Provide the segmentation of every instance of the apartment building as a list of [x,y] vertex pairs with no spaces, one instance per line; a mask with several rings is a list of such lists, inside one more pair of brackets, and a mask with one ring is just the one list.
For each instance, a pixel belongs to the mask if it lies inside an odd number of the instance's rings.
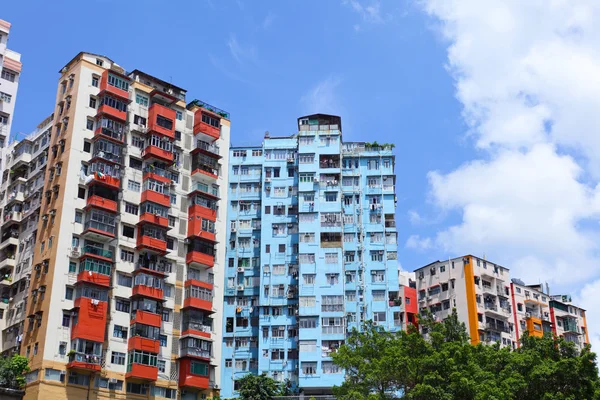
[[0,148],[4,148],[8,141],[10,134],[20,76],[22,68],[21,55],[7,48],[7,44],[9,37],[11,26],[9,22],[0,19]]
[[416,276],[414,272],[409,272],[400,270],[398,271],[399,291],[398,296],[395,302],[399,307],[400,325],[405,332],[411,325],[418,326],[418,319],[419,309],[417,300],[416,281]]
[[31,372],[27,375],[26,400],[54,395],[58,398],[166,398],[197,399],[209,397],[218,389],[220,350],[220,342],[222,288],[213,282],[223,282],[222,264],[225,259],[225,233],[214,228],[225,221],[225,207],[219,208],[219,203],[228,201],[226,192],[228,153],[230,128],[229,114],[198,100],[186,102],[186,90],[138,70],[127,72],[106,56],[81,52],[60,70],[55,108],[50,127],[47,171],[43,185],[36,240],[33,250],[20,352],[30,360]]
[[12,141],[6,148],[6,167],[3,172],[0,193],[2,216],[0,231],[0,329],[2,333],[1,350],[4,357],[19,353],[23,335],[27,304],[27,298],[41,205],[43,194],[44,175],[46,170],[53,115],[51,115],[38,125],[37,129],[29,135],[19,140]]
[[344,343],[349,330],[360,327],[364,321],[371,320],[390,331],[401,329],[397,264],[397,233],[394,221],[395,203],[394,158],[390,146],[374,146],[364,143],[343,143],[341,118],[331,115],[316,114],[298,118],[298,134],[287,137],[272,137],[266,134],[261,147],[235,147],[230,150],[227,248],[226,257],[221,397],[237,396],[238,379],[249,373],[258,374],[265,373],[279,381],[289,380],[291,385],[307,394],[329,393],[332,386],[343,383],[344,372],[332,363],[331,355]]
[[511,278],[509,269],[481,258],[469,255],[444,261],[437,261],[415,270],[419,312],[427,310],[440,320],[445,319],[455,307],[460,321],[464,322],[473,344],[498,342],[503,346],[519,347],[519,340],[526,330],[531,335],[540,337],[547,333],[552,333],[574,343],[581,349],[589,342],[584,310],[571,304],[570,296],[550,296],[548,287],[544,288],[542,284],[526,285],[520,279]]

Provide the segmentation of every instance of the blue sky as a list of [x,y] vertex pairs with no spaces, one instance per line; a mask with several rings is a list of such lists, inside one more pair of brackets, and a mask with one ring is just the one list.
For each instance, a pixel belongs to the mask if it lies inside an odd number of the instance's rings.
[[345,139],[395,143],[397,182],[400,262],[408,271],[434,260],[470,253],[511,268],[511,275],[532,283],[549,282],[552,294],[570,292],[577,303],[587,308],[592,342],[600,344],[600,309],[594,300],[600,291],[600,63],[600,3],[596,0],[567,1],[422,0],[208,1],[100,1],[49,1],[7,2],[0,17],[14,23],[9,46],[23,54],[24,69],[13,130],[28,132],[52,111],[59,69],[81,50],[107,55],[128,70],[137,68],[187,89],[191,100],[196,97],[232,113],[232,145],[259,144],[265,131],[277,136],[294,133],[296,117],[314,112],[341,114]]
[[[398,186],[398,214],[401,249],[410,234],[428,235],[433,227],[409,227],[408,210],[426,210],[427,172],[433,169],[447,170],[455,167],[467,151],[461,141],[461,133],[464,129],[451,78],[445,70],[445,46],[430,26],[429,18],[410,1],[401,1],[383,5],[373,17],[339,1],[276,2],[224,2],[216,1],[175,2],[167,8],[158,1],[133,1],[63,2],[61,8],[44,1],[28,7],[12,2],[5,5],[1,17],[13,23],[9,46],[23,55],[24,70],[18,96],[13,131],[28,132],[52,111],[59,69],[81,50],[107,55],[128,70],[137,68],[187,89],[189,98],[199,98],[232,113],[232,145],[259,144],[266,130],[277,136],[294,133],[296,117],[318,111],[340,114],[343,119],[345,139],[396,143]],[[408,269],[423,265],[433,258],[448,256],[445,252],[426,254],[402,248],[400,262]]]

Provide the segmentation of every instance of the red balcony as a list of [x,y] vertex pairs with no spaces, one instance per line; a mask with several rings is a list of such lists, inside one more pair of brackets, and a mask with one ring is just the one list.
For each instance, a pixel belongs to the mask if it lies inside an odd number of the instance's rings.
[[120,179],[118,178],[102,174],[102,175],[97,173],[94,173],[94,177],[90,183],[90,184],[94,184],[96,183],[100,184],[105,185],[113,189],[120,190]]
[[142,157],[146,160],[152,158],[168,163],[172,163],[174,158],[173,152],[165,150],[155,146],[149,145],[144,149],[142,153]]
[[151,298],[158,300],[164,300],[164,294],[163,289],[156,288],[143,285],[133,285],[132,295],[138,295]]
[[137,250],[146,249],[154,252],[163,253],[167,253],[167,246],[166,241],[141,235],[139,235],[137,240],[137,244],[136,248]]
[[220,138],[220,128],[211,125],[202,121],[202,114],[215,119],[220,120],[220,116],[207,111],[203,109],[198,109],[194,115],[194,124],[193,131],[194,135],[201,133],[206,135],[215,140]]
[[215,180],[218,179],[218,175],[213,172],[209,171],[205,169],[199,168],[197,168],[193,170],[191,175],[193,176],[197,174],[203,176],[205,176],[211,178]]
[[195,237],[201,238],[212,243],[216,243],[216,238],[215,233],[213,233],[202,230],[202,217],[196,217],[190,216],[188,222],[188,229],[187,236],[188,238]]
[[216,221],[216,210],[211,209],[200,205],[194,204],[188,208],[188,213],[190,220],[192,219],[196,220],[197,219],[201,220],[203,218],[207,219],[211,221]]
[[189,297],[184,300],[184,303],[183,308],[194,308],[210,312],[213,312],[212,307],[212,301],[206,300],[201,299],[193,297]]
[[114,239],[116,231],[115,227],[93,221],[87,221],[84,225],[84,229],[80,236],[91,238],[96,241],[102,242],[106,242]]
[[130,324],[138,323],[142,324],[156,327],[160,327],[162,321],[160,315],[141,310],[135,310],[135,317],[131,320]]
[[90,207],[94,207],[102,209],[108,211],[113,212],[117,212],[117,202],[107,199],[97,195],[89,196],[86,202],[86,208]]
[[146,338],[139,336],[133,336],[129,338],[128,345],[128,349],[129,351],[133,350],[137,350],[144,351],[152,353],[159,353],[160,349],[160,342],[157,340]]
[[99,89],[100,89],[99,96],[105,93],[111,94],[124,100],[129,101],[129,93],[126,91],[116,87],[108,84],[108,75],[111,74],[122,79],[126,81],[131,80],[127,76],[117,73],[114,71],[105,70],[102,75]]
[[152,190],[143,190],[141,197],[141,202],[150,201],[155,203],[166,207],[170,207],[170,196],[166,194],[159,193]]
[[99,107],[96,115],[96,119],[100,118],[103,115],[107,115],[105,116],[111,117],[120,121],[126,122],[127,120],[127,113],[124,111],[120,111],[116,109],[105,104],[104,104]]
[[147,223],[158,225],[165,228],[170,229],[171,229],[168,225],[168,218],[162,217],[162,216],[146,212],[141,215],[138,224]]
[[67,369],[76,369],[80,370],[89,371],[99,372],[101,369],[101,356],[88,355],[79,353],[76,353],[69,356],[69,362],[67,365]]
[[163,183],[170,184],[172,183],[172,180],[168,177],[155,173],[149,171],[145,171],[143,175],[143,180],[150,179],[152,179]]
[[[156,103],[149,107],[148,116],[148,131],[156,133],[174,139],[175,135],[174,133],[175,129],[176,111]],[[163,126],[157,124],[157,116],[161,116],[171,121],[171,128],[169,129]]]
[[110,287],[110,276],[102,274],[92,271],[81,271],[77,276],[77,282],[84,282],[106,287]]
[[135,378],[151,381],[156,381],[158,374],[158,367],[134,363],[129,367],[128,366],[128,371],[125,375],[126,379]]
[[211,283],[193,279],[189,279],[184,282],[184,287],[193,286],[202,287],[213,291],[214,285],[215,284]]
[[97,342],[104,342],[104,338],[105,328],[107,324],[107,303],[103,301],[98,301],[97,304],[92,304],[93,300],[85,297],[80,297],[75,300],[74,304],[75,308],[78,308],[78,318],[77,323],[73,325],[71,333],[71,339],[75,339],[79,338]]
[[186,256],[186,264],[198,264],[209,267],[214,267],[214,256],[197,251],[190,251]]
[[154,101],[158,101],[163,103],[172,104],[177,102],[178,98],[170,94],[169,94],[157,89],[154,89],[150,94],[151,99]]
[[[211,384],[209,376],[197,375],[191,373],[191,363],[196,361],[189,358],[183,358],[178,362],[180,362],[179,375],[179,387],[189,387],[204,390],[211,388]],[[210,373],[210,366],[208,366],[208,370]]]

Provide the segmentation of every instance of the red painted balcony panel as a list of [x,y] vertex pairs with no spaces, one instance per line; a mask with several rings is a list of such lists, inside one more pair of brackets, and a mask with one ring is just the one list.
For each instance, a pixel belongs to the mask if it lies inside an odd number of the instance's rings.
[[[180,362],[179,377],[179,387],[186,387],[195,388],[203,390],[210,388],[210,381],[209,376],[205,376],[197,375],[191,373],[191,364],[192,360],[188,358],[183,358],[178,362]],[[209,372],[211,367],[209,365]]]
[[194,204],[188,208],[188,214],[190,218],[198,219],[198,218],[202,219],[203,218],[207,219],[211,221],[216,221],[216,210],[215,210],[199,205]]
[[[148,116],[148,130],[170,138],[174,139],[175,135],[175,127],[176,115],[175,110],[171,109],[156,103],[149,107]],[[157,124],[157,117],[159,115],[163,117],[172,121],[172,128],[168,129],[164,127]]]
[[104,342],[105,327],[107,323],[107,303],[103,301],[98,301],[97,304],[93,304],[93,300],[85,297],[76,298],[74,305],[78,310],[78,319],[77,323],[73,325],[71,333],[71,340],[78,338],[98,342]]
[[193,279],[189,279],[184,282],[184,287],[193,286],[202,287],[208,289],[213,290],[215,284],[211,283]]
[[216,119],[220,119],[220,116],[213,114],[199,108],[194,115],[194,124],[193,131],[194,135],[199,134],[197,133],[202,133],[214,139],[220,139],[220,127],[215,127],[202,121],[202,112]]
[[156,314],[141,310],[137,310],[135,313],[135,317],[131,320],[131,324],[138,323],[151,326],[157,327],[161,327],[161,315]]
[[164,300],[164,293],[162,289],[156,288],[151,287],[143,285],[134,285],[133,288],[132,295],[139,295],[159,300]]
[[108,106],[105,103],[98,108],[98,111],[96,115],[96,119],[103,115],[106,115],[112,117],[117,120],[126,122],[127,118],[126,115],[127,115],[125,111],[120,111],[112,107]]
[[120,179],[106,175],[99,175],[98,173],[94,173],[94,177],[90,183],[91,184],[101,184],[115,189],[120,190]]
[[102,274],[92,271],[81,271],[77,276],[77,282],[80,283],[86,282],[105,287],[110,287],[110,276]]
[[206,311],[212,312],[212,301],[206,300],[201,299],[193,297],[189,297],[184,300],[184,304],[183,307],[186,308],[194,308]]
[[202,217],[194,217],[190,216],[188,222],[188,228],[187,237],[200,237],[207,240],[212,242],[216,242],[216,237],[214,233],[207,232],[202,230]]
[[414,314],[418,314],[418,306],[416,289],[408,287],[409,286],[405,286],[403,287],[404,291],[404,294],[405,298],[409,298],[410,300],[410,304],[407,303],[409,302],[405,302],[405,308],[406,312]]
[[165,228],[170,229],[170,228],[168,224],[168,218],[163,217],[161,216],[146,212],[147,213],[143,213],[140,217],[139,224],[144,223],[148,223],[158,225]]
[[145,248],[149,250],[161,253],[167,253],[167,245],[166,241],[145,236],[140,235],[137,240],[137,244],[136,248],[138,249]]
[[128,350],[130,351],[135,349],[136,350],[144,351],[152,353],[159,353],[160,349],[160,342],[157,340],[146,338],[139,336],[131,336],[128,341]]
[[[100,93],[106,92],[107,93],[113,94],[116,96],[129,101],[129,93],[126,91],[116,87],[108,84],[108,80],[109,70],[105,70],[102,75],[99,90],[100,88]],[[128,81],[130,79],[125,76],[111,71],[112,74],[121,78]]]
[[144,380],[155,381],[157,380],[158,372],[158,367],[155,367],[141,364],[133,363],[130,368],[130,371],[125,374],[126,379],[132,378],[136,378]]
[[173,162],[174,154],[170,151],[168,151],[155,146],[149,145],[144,149],[142,153],[142,157],[146,160],[152,158],[154,158],[164,162],[171,163]]
[[149,201],[162,205],[166,207],[170,207],[170,196],[166,194],[162,194],[151,190],[144,190],[142,193],[141,198],[141,202]]
[[151,179],[168,184],[169,184],[173,181],[169,178],[155,173],[149,172],[145,172],[143,175],[143,180],[150,179]]
[[186,264],[201,264],[208,267],[214,267],[214,256],[209,255],[198,251],[191,251],[186,256]]
[[185,330],[182,332],[182,336],[197,336],[211,339],[211,333],[209,332],[205,332],[199,331],[192,329],[187,329],[189,330]]
[[86,207],[91,207],[91,206],[112,212],[117,212],[117,202],[102,197],[97,195],[89,196],[86,202]]
[[101,369],[101,365],[96,363],[92,363],[79,361],[72,361],[67,364],[67,369],[75,369],[89,371],[99,372]]
[[195,176],[193,175],[197,174],[203,175],[214,179],[218,179],[218,175],[215,174],[207,171],[203,169],[197,168],[192,172],[192,176]]

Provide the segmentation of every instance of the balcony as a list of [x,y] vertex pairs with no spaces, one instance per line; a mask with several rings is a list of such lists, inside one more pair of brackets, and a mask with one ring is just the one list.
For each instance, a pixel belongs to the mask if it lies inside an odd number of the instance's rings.
[[89,283],[105,287],[110,287],[110,282],[111,278],[109,275],[105,275],[94,271],[85,270],[78,273],[77,278],[77,283],[82,282]]
[[117,202],[97,195],[93,195],[88,197],[86,201],[86,208],[90,207],[94,207],[102,209],[108,211],[113,212],[117,212],[117,206],[118,208]]
[[115,237],[116,231],[116,227],[108,224],[92,220],[89,220],[84,225],[84,231],[82,232],[82,236],[90,237],[98,241],[105,242],[111,240]]
[[133,285],[132,296],[142,296],[151,298],[157,300],[164,300],[164,293],[163,289],[142,285]]
[[196,371],[200,368],[195,364],[200,363],[205,364],[200,361],[189,358],[182,358],[179,362],[180,367],[179,370],[179,387],[195,388],[196,389],[205,390],[210,388],[214,385],[211,381],[210,373],[212,368],[206,363],[203,369],[206,374],[202,375],[198,373],[194,373],[191,371]]
[[4,219],[3,224],[15,223],[19,223],[22,221],[23,213],[19,211],[10,211],[5,215]]
[[96,116],[97,119],[101,117],[102,116],[107,116],[125,122],[127,121],[127,114],[125,111],[121,111],[106,104],[103,104],[98,108]]
[[120,190],[120,178],[111,176],[97,172],[92,175],[92,178],[88,180],[86,178],[86,184],[98,183],[99,184],[105,185],[112,189]]
[[183,308],[193,308],[213,313],[212,306],[212,298],[211,300],[203,299],[195,297],[187,297],[184,301]]
[[93,246],[87,245],[82,248],[82,254],[79,258],[90,257],[101,259],[105,261],[112,262],[114,261],[114,255],[112,251],[100,248]]
[[510,327],[506,325],[493,323],[494,322],[487,322],[486,324],[486,328],[490,330],[493,330],[506,333],[511,333]]
[[90,371],[99,372],[101,369],[101,357],[96,355],[90,354],[86,354],[77,352],[69,354],[69,361],[67,365],[67,369],[76,369]]
[[194,135],[202,134],[206,136],[208,140],[216,140],[220,138],[220,116],[211,112],[208,112],[202,109],[198,109],[194,115],[194,124],[193,131]]
[[164,162],[168,163],[172,163],[174,158],[173,152],[168,150],[162,149],[156,146],[150,145],[145,147],[145,148],[142,152],[142,156],[145,161],[152,158]]
[[126,376],[125,374],[126,379],[134,378],[151,381],[156,381],[158,377],[158,367],[154,366],[147,365],[135,363],[131,363],[133,364],[128,365],[127,371]]
[[115,78],[122,81],[129,82],[130,78],[124,75],[119,74],[115,71],[109,70],[105,70],[102,75],[99,88],[100,90],[99,96],[106,93],[111,94],[120,98],[124,100],[129,101],[129,95],[128,91],[109,84],[109,77],[111,81]]
[[192,150],[192,154],[199,153],[212,157],[219,159],[222,158],[220,154],[220,150],[217,145],[208,143],[201,140],[196,140],[196,149]]
[[190,357],[203,359],[209,362],[212,356],[212,355],[210,351],[194,347],[184,347],[182,346],[180,350],[180,357]]
[[144,169],[143,180],[152,179],[163,183],[170,184],[172,183],[171,177],[171,173],[165,169],[156,167],[151,164]]
[[193,335],[208,338],[210,338],[213,330],[211,325],[208,325],[201,321],[184,321],[182,327],[182,336],[189,335]]
[[149,189],[147,189],[142,192],[141,198],[141,202],[150,201],[165,207],[170,207],[170,196],[167,194],[160,193]]
[[156,327],[160,327],[162,322],[161,315],[138,309],[132,313],[131,326],[135,323]]
[[166,241],[159,239],[143,235],[139,235],[137,241],[136,248],[137,250],[146,249],[153,252],[163,253],[163,254],[167,252],[167,245]]
[[152,132],[174,139],[175,136],[174,131],[174,122],[176,119],[176,111],[156,103],[149,107],[148,116],[148,131]]
[[14,268],[16,265],[16,260],[14,256],[14,255],[11,257],[7,257],[0,261],[0,270],[3,270],[7,268]]
[[169,273],[165,265],[165,261],[153,261],[143,260],[146,262],[140,262],[136,263],[135,267],[135,271],[153,274],[163,277],[167,276]]
[[201,219],[207,219],[214,222],[216,221],[217,214],[216,210],[197,204],[192,204],[188,209],[189,222],[190,224],[195,220],[199,220],[201,224]]
[[[78,309],[78,314],[77,323],[73,325],[71,332],[71,339],[79,338],[96,342],[104,342],[105,327],[107,323],[107,313],[108,305],[106,301],[100,301],[85,297],[78,297],[74,303],[74,307]],[[102,330],[98,328],[102,326]]]
[[160,226],[167,229],[171,229],[169,226],[168,222],[168,218],[160,216],[160,215],[147,212],[146,212],[141,215],[140,214],[140,219],[138,224],[148,223]]
[[144,351],[152,353],[160,353],[160,343],[158,340],[147,338],[140,336],[131,336],[128,341],[128,349],[129,351],[133,350],[137,350]]
[[214,256],[212,255],[203,253],[199,251],[192,251],[187,253],[186,258],[186,264],[193,266],[205,266],[210,268],[214,267]]

